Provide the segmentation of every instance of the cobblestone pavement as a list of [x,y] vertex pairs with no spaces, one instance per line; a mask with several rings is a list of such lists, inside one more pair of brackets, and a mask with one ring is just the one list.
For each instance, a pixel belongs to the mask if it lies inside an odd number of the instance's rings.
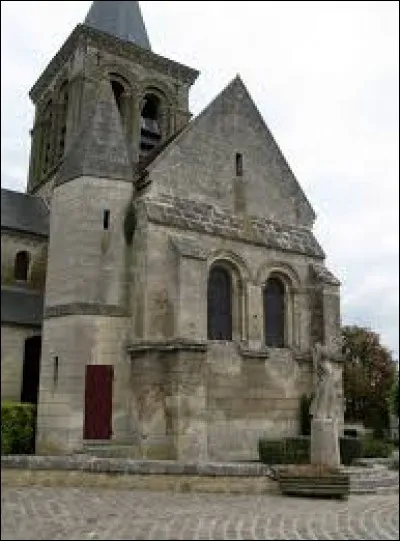
[[2,490],[1,540],[32,539],[58,540],[62,539],[246,539],[399,539],[399,494],[351,496],[347,501],[297,498],[291,498],[278,495],[242,495],[177,493],[99,489],[27,487],[18,488],[4,486]]

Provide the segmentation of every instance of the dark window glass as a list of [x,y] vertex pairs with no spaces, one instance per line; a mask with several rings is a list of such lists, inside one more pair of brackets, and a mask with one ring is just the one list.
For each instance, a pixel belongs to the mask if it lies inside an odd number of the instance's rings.
[[213,340],[232,340],[232,291],[231,276],[227,270],[217,266],[212,268],[209,275],[208,284],[208,339]]
[[27,281],[28,275],[29,259],[29,255],[27,251],[22,251],[17,253],[15,260],[14,275],[16,280],[23,281]]
[[104,230],[108,230],[109,229],[110,215],[110,210],[106,209],[108,210],[104,210],[103,217],[103,228]]
[[118,109],[121,114],[122,100],[124,92],[124,88],[122,84],[112,79],[111,83],[112,89],[117,106]]
[[241,153],[236,153],[236,176],[242,176],[243,174],[243,157]]
[[285,293],[283,284],[278,278],[270,278],[267,282],[264,292],[264,311],[265,333],[266,345],[272,347],[284,347],[285,312]]

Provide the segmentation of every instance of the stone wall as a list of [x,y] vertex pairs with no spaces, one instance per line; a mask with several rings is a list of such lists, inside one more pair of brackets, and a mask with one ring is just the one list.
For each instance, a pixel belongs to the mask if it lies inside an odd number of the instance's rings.
[[[125,288],[127,282],[125,260],[127,256],[123,227],[126,210],[131,199],[132,187],[128,182],[83,177],[60,186],[55,190],[51,206],[50,225],[50,237],[48,271],[46,286],[46,307],[82,302],[124,307],[127,303],[128,296]],[[105,209],[110,211],[110,223],[108,231],[103,229],[103,216]]]
[[2,324],[1,329],[1,397],[2,401],[9,400],[16,401],[20,401],[22,388],[23,367],[25,340],[30,337],[40,333],[40,329],[35,329],[27,327],[6,324]]
[[235,343],[211,343],[208,348],[207,359],[208,370],[207,385],[207,408],[208,426],[207,439],[208,459],[213,460],[258,459],[258,441],[261,436],[272,439],[299,434],[299,411],[300,395],[311,392],[311,363],[298,360],[290,349],[270,349],[268,358],[242,354]]
[[166,458],[184,460],[252,460],[258,457],[258,441],[260,437],[276,438],[298,434],[299,424],[299,401],[302,393],[309,393],[311,389],[312,369],[311,359],[300,359],[290,349],[272,350],[263,356],[241,351],[235,342],[210,342],[201,344],[188,341],[136,341],[130,348],[131,358],[132,410],[133,425],[137,427],[135,441],[139,450],[139,456],[146,458]]
[[30,258],[30,262],[28,270],[28,279],[26,283],[24,281],[24,287],[40,290],[44,289],[47,261],[47,239],[39,237],[34,235],[24,234],[14,231],[7,231],[3,230],[1,233],[1,284],[7,286],[17,285],[14,276],[14,268],[16,255],[20,251],[28,251]]
[[[44,452],[51,449],[70,451],[82,448],[84,419],[85,375],[87,364],[112,365],[114,369],[112,426],[114,439],[123,441],[132,434],[129,409],[130,393],[128,386],[130,364],[127,359],[126,353],[128,318],[87,315],[71,315],[48,318],[44,321],[39,396],[37,443],[38,452]],[[55,356],[58,356],[58,371],[55,375]]]
[[[185,199],[214,204],[232,214],[236,213],[264,218],[281,223],[311,227],[316,216],[273,137],[239,77],[236,77],[214,100],[148,167],[149,179],[152,183],[150,191],[152,197],[156,199],[162,194],[178,196]],[[236,154],[241,154],[243,163],[242,172],[236,173]]]
[[301,351],[308,352],[311,345],[310,338],[310,326],[311,318],[309,296],[312,286],[308,278],[308,266],[316,260],[309,256],[258,246],[251,243],[223,238],[219,236],[195,231],[182,232],[169,226],[149,223],[147,237],[147,272],[142,276],[147,298],[143,313],[145,332],[143,337],[149,339],[166,337],[172,334],[177,337],[186,338],[206,339],[207,329],[207,284],[208,270],[215,261],[225,261],[238,277],[238,287],[235,293],[238,301],[234,306],[235,314],[235,336],[240,341],[251,342],[253,347],[259,349],[264,343],[264,337],[262,288],[271,272],[279,273],[287,284],[288,290],[287,333],[286,342],[288,346]]

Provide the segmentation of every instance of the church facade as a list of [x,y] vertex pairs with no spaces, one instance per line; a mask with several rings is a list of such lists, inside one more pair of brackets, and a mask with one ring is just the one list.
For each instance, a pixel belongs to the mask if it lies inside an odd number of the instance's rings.
[[340,331],[340,283],[325,266],[325,254],[313,234],[314,212],[239,75],[193,120],[189,110],[189,92],[198,75],[198,71],[153,53],[137,2],[94,1],[84,23],[77,26],[29,92],[35,108],[27,194],[2,190],[2,398],[37,402],[37,452],[76,452],[102,445],[128,450],[130,456],[190,460],[256,459],[259,436],[275,438],[299,433],[299,397],[312,391],[312,348],[317,342],[330,345]]

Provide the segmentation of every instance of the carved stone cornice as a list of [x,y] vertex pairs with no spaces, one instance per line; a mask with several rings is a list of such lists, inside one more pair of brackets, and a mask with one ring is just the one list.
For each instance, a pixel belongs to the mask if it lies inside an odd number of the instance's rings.
[[181,81],[190,85],[194,83],[200,72],[189,67],[156,54],[131,42],[121,40],[102,31],[80,24],[75,28],[59,51],[52,59],[30,91],[29,95],[34,103],[38,101],[51,80],[57,73],[81,43],[83,49],[87,51],[88,45],[92,45],[97,46],[103,50],[116,55],[136,62],[146,68],[152,69]]

